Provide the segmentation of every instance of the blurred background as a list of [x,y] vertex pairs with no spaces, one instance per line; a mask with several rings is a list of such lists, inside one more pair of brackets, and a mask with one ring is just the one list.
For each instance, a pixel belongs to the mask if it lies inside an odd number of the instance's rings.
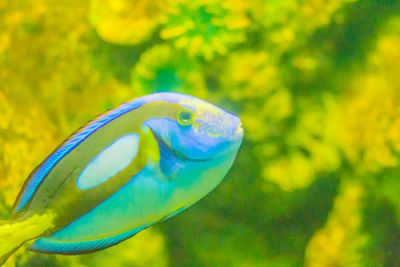
[[138,96],[159,91],[183,92],[206,99],[240,115],[245,129],[245,139],[234,166],[222,184],[207,197],[185,212],[144,232],[117,246],[97,253],[71,257],[35,254],[23,248],[7,262],[8,266],[375,266],[400,266],[400,2],[396,0],[224,0],[93,0],[89,1],[71,0],[0,0],[0,219],[7,219],[14,200],[26,177],[55,147],[76,129],[98,114]]

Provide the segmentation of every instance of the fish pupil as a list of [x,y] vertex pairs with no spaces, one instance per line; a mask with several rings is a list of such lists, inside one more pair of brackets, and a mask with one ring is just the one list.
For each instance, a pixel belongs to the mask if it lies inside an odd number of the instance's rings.
[[181,124],[187,126],[185,125],[190,125],[192,122],[193,116],[192,112],[186,110],[182,110],[184,111],[181,111],[179,115],[179,119],[178,119],[180,123]]
[[188,112],[182,112],[181,115],[181,119],[184,121],[189,121],[191,118],[191,114]]

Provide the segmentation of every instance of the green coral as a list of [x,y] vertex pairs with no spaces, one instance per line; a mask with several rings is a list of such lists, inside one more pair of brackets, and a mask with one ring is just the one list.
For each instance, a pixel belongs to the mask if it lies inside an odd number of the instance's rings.
[[204,76],[202,72],[201,65],[197,62],[186,57],[185,55],[175,51],[170,46],[163,44],[165,45],[157,45],[148,50],[141,55],[139,60],[132,71],[131,80],[131,86],[139,94],[144,94],[153,93],[159,91],[174,91],[184,93],[193,94],[202,97],[206,97],[207,93]]
[[232,45],[244,42],[246,38],[245,28],[249,25],[249,21],[246,15],[245,3],[240,0],[231,0],[222,2],[213,0],[198,0],[194,1],[178,1],[169,13],[166,21],[161,33],[162,38],[171,41],[177,48],[186,50],[190,56],[201,56],[210,61],[217,54],[224,55]]

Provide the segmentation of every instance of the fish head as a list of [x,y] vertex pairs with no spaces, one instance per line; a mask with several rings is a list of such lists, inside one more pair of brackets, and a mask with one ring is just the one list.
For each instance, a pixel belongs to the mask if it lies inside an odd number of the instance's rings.
[[164,100],[172,105],[165,105],[164,109],[171,109],[168,116],[161,116],[147,120],[145,123],[152,131],[158,142],[167,147],[176,154],[179,158],[190,161],[207,161],[218,158],[224,157],[235,156],[242,142],[243,136],[243,129],[239,117],[221,108],[206,101],[187,95],[172,93],[164,93]]

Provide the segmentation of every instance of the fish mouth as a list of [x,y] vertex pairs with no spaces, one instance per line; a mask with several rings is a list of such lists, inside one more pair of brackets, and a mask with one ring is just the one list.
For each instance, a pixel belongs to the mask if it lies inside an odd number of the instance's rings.
[[235,136],[239,136],[239,137],[243,136],[244,132],[244,130],[242,126],[242,123],[240,122],[235,132],[234,133]]
[[149,127],[158,144],[160,152],[160,156],[164,155],[169,156],[171,155],[178,159],[182,161],[205,162],[211,160],[209,159],[197,159],[189,157],[181,152],[173,148],[164,141],[159,134],[158,134],[150,127]]

